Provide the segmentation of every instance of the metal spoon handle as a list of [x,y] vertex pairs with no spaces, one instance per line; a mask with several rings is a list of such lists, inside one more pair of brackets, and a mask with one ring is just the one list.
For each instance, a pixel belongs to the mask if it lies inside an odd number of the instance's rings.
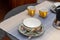
[[30,36],[29,35],[28,40],[31,40],[32,36]]

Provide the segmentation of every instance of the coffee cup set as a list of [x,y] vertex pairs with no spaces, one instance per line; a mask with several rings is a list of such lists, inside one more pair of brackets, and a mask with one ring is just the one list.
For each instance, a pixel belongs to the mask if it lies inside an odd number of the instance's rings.
[[32,37],[36,37],[42,35],[44,32],[44,28],[40,20],[36,18],[34,18],[30,17],[32,18],[27,18],[23,20],[23,21],[19,26],[19,32],[23,34],[24,35],[30,37],[27,39],[30,39]]
[[56,14],[56,17],[53,23],[53,27],[54,27],[59,30],[60,30],[60,2],[55,2],[53,6],[52,6],[50,10],[51,10],[51,12]]

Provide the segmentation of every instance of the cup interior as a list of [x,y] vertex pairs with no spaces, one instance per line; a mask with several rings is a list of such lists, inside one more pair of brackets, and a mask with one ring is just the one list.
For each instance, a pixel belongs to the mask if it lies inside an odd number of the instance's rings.
[[35,6],[28,6],[27,9],[35,10]]
[[39,27],[41,25],[41,21],[35,18],[26,18],[23,22],[24,25],[30,28],[32,28]]
[[46,12],[48,12],[48,9],[42,8],[43,9],[39,9],[39,11]]

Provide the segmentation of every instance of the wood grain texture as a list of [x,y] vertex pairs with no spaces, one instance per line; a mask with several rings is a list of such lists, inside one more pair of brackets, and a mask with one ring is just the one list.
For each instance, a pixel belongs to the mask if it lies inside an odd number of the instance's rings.
[[12,9],[18,6],[25,5],[23,4],[28,4],[38,2],[35,0],[29,0],[31,1],[27,0],[0,0],[0,21],[2,21],[7,12]]
[[9,2],[12,8],[14,8],[18,6],[20,6],[26,4],[36,3],[38,1],[36,0],[9,0]]
[[60,0],[55,0],[58,2],[60,2]]
[[2,21],[6,13],[8,12],[9,8],[8,4],[7,3],[9,2],[2,0],[0,0],[0,21]]

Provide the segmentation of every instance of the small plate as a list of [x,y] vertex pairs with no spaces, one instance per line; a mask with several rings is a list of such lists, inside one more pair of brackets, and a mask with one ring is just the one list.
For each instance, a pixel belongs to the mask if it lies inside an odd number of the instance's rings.
[[[19,27],[18,31],[24,35],[27,36],[31,36],[25,33],[27,31],[22,31],[21,29],[21,25],[19,25]],[[39,33],[32,36],[32,37],[36,37],[42,35],[44,32],[44,27],[42,25],[42,32],[39,32]]]

